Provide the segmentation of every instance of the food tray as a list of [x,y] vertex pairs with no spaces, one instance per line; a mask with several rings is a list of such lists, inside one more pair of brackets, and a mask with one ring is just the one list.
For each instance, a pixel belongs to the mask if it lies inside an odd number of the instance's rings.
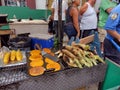
[[11,63],[6,65],[1,61],[3,60],[0,60],[0,86],[2,86],[10,84],[23,80],[27,78],[26,69],[26,63],[27,65],[26,60],[25,52],[21,52],[23,53],[23,60],[20,62]]
[[24,51],[22,51],[23,59],[22,61],[16,61],[13,63],[5,64],[7,65],[4,64],[2,59],[0,59],[0,68],[11,67],[22,65],[23,65],[27,63],[26,60],[26,55]]
[[[59,71],[64,70],[65,68],[61,61],[58,61],[60,60],[56,57],[58,56],[52,56],[49,54],[42,52],[44,53],[43,58],[44,66],[43,64],[44,69],[46,67],[45,58],[46,57],[51,59],[56,62],[58,62],[61,66],[61,70]],[[29,57],[30,56],[29,51],[26,56],[27,56],[27,72],[30,77],[32,77],[29,73],[29,69],[33,67],[30,66],[30,62]],[[55,69],[48,69],[50,70],[45,70],[44,74],[43,75],[45,74],[54,73],[55,73],[53,70]],[[42,75],[38,75],[37,77],[40,76]],[[58,71],[57,71],[55,72],[60,72]]]

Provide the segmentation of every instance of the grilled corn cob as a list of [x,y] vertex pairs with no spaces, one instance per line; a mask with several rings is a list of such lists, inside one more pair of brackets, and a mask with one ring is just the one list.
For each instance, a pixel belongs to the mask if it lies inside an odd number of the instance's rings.
[[10,55],[10,59],[11,61],[15,61],[16,55],[16,51],[14,50],[12,50]]
[[4,64],[8,64],[10,55],[10,52],[6,52],[4,55],[4,59],[3,60]]
[[16,57],[17,61],[21,61],[23,57],[22,52],[18,49],[16,53]]

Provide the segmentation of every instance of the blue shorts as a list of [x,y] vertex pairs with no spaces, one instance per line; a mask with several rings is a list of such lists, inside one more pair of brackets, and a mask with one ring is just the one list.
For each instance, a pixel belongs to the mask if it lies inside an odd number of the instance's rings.
[[64,31],[67,35],[69,39],[72,37],[76,37],[77,33],[77,32],[74,27],[72,23],[68,24],[65,24],[64,27]]

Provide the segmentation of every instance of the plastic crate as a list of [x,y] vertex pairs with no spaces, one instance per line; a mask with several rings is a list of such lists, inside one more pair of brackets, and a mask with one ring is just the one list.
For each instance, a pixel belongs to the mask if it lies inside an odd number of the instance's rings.
[[38,44],[42,47],[40,48],[52,48],[54,44],[54,39],[53,35],[43,34],[32,34],[28,36],[31,37],[31,48],[34,49],[35,44]]

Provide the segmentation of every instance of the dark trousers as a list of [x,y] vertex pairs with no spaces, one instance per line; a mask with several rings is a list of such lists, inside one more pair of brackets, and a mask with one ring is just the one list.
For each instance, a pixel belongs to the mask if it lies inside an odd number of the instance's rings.
[[82,30],[80,31],[81,35],[80,33],[80,38],[83,38],[88,36],[93,33],[91,32],[93,31],[97,31],[97,29],[90,29],[88,30]]
[[56,38],[58,38],[58,34],[61,34],[60,35],[60,42],[63,42],[64,28],[64,25],[65,21],[62,21],[62,30],[61,28],[60,33],[58,33],[58,27],[59,29],[58,21],[54,21],[54,28],[55,32],[56,36],[55,34]]
[[64,31],[67,35],[70,41],[71,37],[76,37],[77,33],[77,32],[74,27],[73,24],[74,23],[66,23],[64,26]]
[[48,24],[48,32],[54,34],[55,34],[54,25],[54,24],[53,20],[50,20]]
[[104,43],[104,51],[105,57],[109,58],[110,59],[118,64],[120,64],[120,53],[115,47],[109,40],[105,38]]

